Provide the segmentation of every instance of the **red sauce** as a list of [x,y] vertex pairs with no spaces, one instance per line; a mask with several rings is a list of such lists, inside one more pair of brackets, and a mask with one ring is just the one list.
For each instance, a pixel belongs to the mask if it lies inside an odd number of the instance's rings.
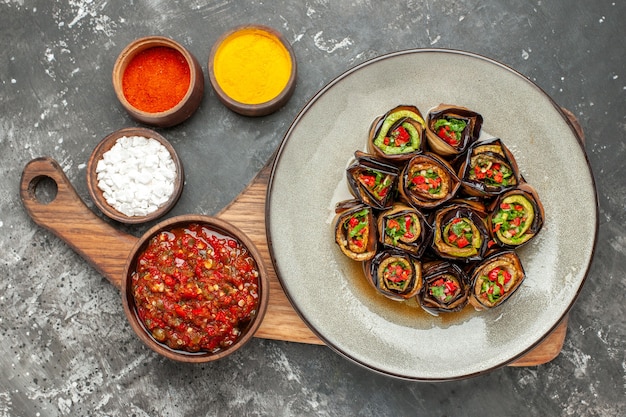
[[237,240],[217,234],[200,224],[192,224],[159,233],[150,240],[147,247],[138,258],[136,270],[132,277],[132,290],[138,315],[147,330],[158,341],[173,349],[191,352],[216,352],[230,346],[237,340],[257,311],[259,296],[259,274],[256,263],[246,248]]

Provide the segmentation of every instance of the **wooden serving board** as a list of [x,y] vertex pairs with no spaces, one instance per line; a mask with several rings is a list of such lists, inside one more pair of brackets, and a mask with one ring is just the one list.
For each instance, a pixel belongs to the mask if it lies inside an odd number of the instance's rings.
[[[138,238],[118,230],[91,211],[80,198],[56,161],[50,158],[39,158],[29,162],[23,170],[20,190],[22,201],[31,218],[39,225],[51,231],[69,245],[120,290],[125,266]],[[269,163],[236,199],[216,216],[235,225],[245,233],[257,247],[267,266],[270,284],[270,301],[265,317],[255,336],[261,338],[322,345],[322,341],[310,330],[293,308],[282,289],[272,264],[268,246],[265,225],[265,202],[271,167]],[[566,334],[567,324],[565,319],[541,344],[512,365],[525,366],[547,363],[559,354]],[[57,184],[57,195],[48,205],[37,201],[35,190],[39,180],[48,177]]]
[[[266,315],[262,324],[256,334],[257,337],[271,339],[313,344],[324,344],[308,327],[293,308],[282,288],[272,264],[267,242],[265,215],[265,205],[268,185],[274,158],[270,158],[270,162],[264,167],[248,186],[233,202],[218,213],[217,217],[230,222],[238,227],[247,234],[256,245],[267,264],[270,282],[270,301]],[[566,315],[550,334],[533,349],[513,362],[508,366],[534,366],[548,363],[557,357],[561,351],[567,332],[568,315]],[[566,109],[562,109],[580,138],[584,142],[584,133],[581,126],[575,116]]]
[[[237,226],[254,242],[266,262],[270,281],[270,302],[264,320],[256,334],[257,337],[295,342],[314,344],[324,344],[307,326],[292,307],[283,290],[273,267],[267,243],[265,215],[265,208],[266,194],[272,166],[268,164],[260,172],[247,188],[229,205],[216,216]],[[554,359],[560,353],[567,331],[567,316],[555,330],[534,349],[510,365],[515,366],[531,366],[546,363]]]
[[[116,287],[120,289],[126,261],[138,239],[118,230],[91,211],[80,198],[56,161],[50,158],[38,158],[29,162],[23,170],[20,188],[21,198],[27,212],[37,224],[51,231],[69,245]],[[257,247],[267,266],[270,284],[270,302],[264,319],[255,336],[261,338],[320,345],[324,344],[303,321],[292,306],[282,288],[272,264],[265,227],[265,204],[273,157],[240,195],[215,216],[235,225],[245,233]],[[532,366],[546,363],[557,357],[562,348],[567,330],[567,315],[552,332],[532,350],[509,365],[514,366]],[[35,194],[36,185],[42,177],[51,179],[57,184],[57,194],[53,200],[46,204],[38,201]],[[571,113],[565,111],[579,135],[583,139],[581,127]]]

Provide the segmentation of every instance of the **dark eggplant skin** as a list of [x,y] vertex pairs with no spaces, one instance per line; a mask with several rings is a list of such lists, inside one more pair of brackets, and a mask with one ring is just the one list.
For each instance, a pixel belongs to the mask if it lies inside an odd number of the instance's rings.
[[[337,203],[334,221],[335,241],[344,255],[353,260],[358,261],[365,261],[375,257],[378,242],[376,226],[376,219],[372,208],[362,203],[358,200],[353,200],[348,200]],[[358,214],[363,214],[362,218],[367,224],[362,246],[351,244],[352,240],[349,235],[351,226],[349,225],[350,219]]]
[[[397,167],[366,153],[357,150],[354,154],[355,158],[346,171],[347,179],[350,190],[354,197],[358,199],[363,203],[379,210],[390,208],[393,204],[397,190],[399,171]],[[386,183],[383,188],[386,192],[378,194],[375,189],[367,185],[363,180],[364,176],[370,178],[380,176]]]
[[[458,176],[461,180],[462,184],[462,189],[465,194],[470,196],[487,197],[495,197],[507,191],[516,187],[522,180],[517,163],[512,153],[499,138],[494,138],[487,140],[483,140],[476,142],[471,146],[468,149],[465,159],[461,164],[458,171]],[[483,164],[487,164],[491,167],[497,164],[502,168],[504,167],[511,172],[511,176],[503,180],[499,185],[494,178],[491,182],[488,174],[495,175],[496,169],[488,169],[484,172],[477,173],[477,166]]]
[[[363,263],[363,268],[365,276],[369,283],[382,295],[390,299],[398,301],[403,301],[415,297],[422,287],[422,265],[420,261],[406,252],[392,249],[393,250],[383,250],[379,252],[370,260]],[[384,268],[390,265],[394,265],[398,262],[402,264],[410,274],[407,280],[403,281],[403,285],[397,284],[390,280],[385,278],[385,273]]]
[[[494,308],[499,306],[506,302],[518,289],[521,285],[525,277],[525,272],[522,264],[516,252],[511,250],[507,251],[498,252],[486,258],[475,266],[470,276],[472,284],[468,302],[478,311]],[[489,295],[484,291],[495,285],[502,294],[496,299],[489,299]],[[493,277],[494,281],[489,279],[490,272],[499,269],[507,271],[500,274],[500,286],[497,286],[498,278],[494,272]]]
[[[413,157],[407,162],[399,176],[398,192],[401,199],[416,208],[428,210],[433,209],[443,204],[456,196],[460,186],[460,181],[453,169],[447,162],[436,155],[431,153],[424,153]],[[441,192],[434,194],[427,192],[422,192],[412,183],[412,179],[415,172],[422,170],[427,167],[435,171],[441,179]]]
[[[433,230],[432,249],[440,258],[464,262],[478,261],[483,259],[488,249],[491,238],[486,222],[487,214],[483,211],[484,205],[475,201],[454,200],[454,202],[436,211],[432,216],[433,220],[432,226]],[[471,229],[472,236],[469,244],[459,247],[446,239],[447,231],[457,222],[461,222],[468,223]]]
[[[507,249],[514,249],[523,246],[533,239],[539,232],[543,226],[545,215],[545,211],[537,192],[532,186],[527,183],[522,183],[516,188],[508,191],[498,196],[490,206],[488,220],[488,225],[492,234],[494,241],[499,247]],[[532,219],[527,220],[523,223],[520,231],[513,236],[506,236],[505,227],[503,227],[502,216],[497,215],[503,208],[505,203],[512,207],[516,202],[524,207],[525,212],[532,212]]]
[[[376,118],[370,125],[367,146],[368,152],[393,164],[402,164],[412,157],[423,152],[426,148],[425,128],[426,124],[421,112],[415,105],[400,105],[391,109],[384,114]],[[389,132],[393,131],[396,127],[403,123],[409,123],[412,128],[419,137],[419,144],[407,151],[399,153],[390,153],[385,150],[385,146],[380,144],[380,137],[384,136]]]
[[[398,249],[409,253],[414,256],[419,257],[423,254],[430,244],[432,231],[429,223],[425,215],[418,210],[412,207],[402,203],[397,202],[389,209],[379,214],[377,221],[379,243],[384,247],[391,249]],[[408,236],[401,236],[396,239],[387,231],[388,221],[400,218],[399,223],[403,223],[404,216],[410,216],[411,220],[415,222],[416,233]],[[406,229],[406,221],[403,225],[398,225],[402,230]]]
[[[453,262],[443,261],[440,260],[424,264],[423,269],[423,285],[421,290],[417,296],[418,302],[423,309],[431,314],[436,315],[440,313],[447,313],[460,311],[466,306],[469,300],[470,281],[468,276],[459,265]],[[452,277],[457,286],[456,292],[452,293],[450,299],[441,299],[447,294],[442,294],[438,298],[434,292],[435,283],[442,277],[448,278]]]
[[[478,311],[496,307],[507,301],[518,288],[524,277],[523,268],[515,250],[534,238],[544,225],[545,213],[536,191],[523,178],[513,155],[500,138],[480,139],[483,119],[480,114],[473,112],[476,117],[472,126],[469,113],[462,113],[459,109],[473,111],[457,106],[442,104],[430,111],[421,136],[419,148],[406,153],[386,154],[375,146],[374,141],[386,120],[393,112],[404,112],[402,116],[386,124],[384,130],[388,132],[400,123],[409,123],[412,130],[419,131],[421,114],[415,106],[397,106],[374,120],[370,128],[366,152],[356,150],[353,160],[345,171],[348,185],[353,198],[336,204],[335,239],[344,256],[361,263],[366,281],[382,296],[399,301],[417,301],[424,310],[435,315],[463,310],[469,303]],[[514,202],[522,195],[536,215],[528,228],[529,238],[518,242],[507,241],[496,233],[496,216],[501,203]],[[477,285],[486,282],[478,274],[481,269],[498,263],[511,266],[510,271],[521,271],[521,275],[511,273],[515,286],[506,289],[504,296],[491,304],[481,299]],[[427,123],[442,117],[466,120],[461,150],[451,152],[429,142]],[[362,248],[349,245],[348,224],[351,217],[364,210],[367,221],[367,238]],[[433,164],[451,178],[444,195],[438,195],[440,190],[428,185],[438,185],[437,177],[426,171]],[[453,297],[446,299],[445,286],[435,285],[435,281],[444,276],[453,278],[447,290],[454,292]],[[411,280],[394,279],[393,270],[403,276],[410,270]],[[406,133],[399,129],[389,139],[406,138]],[[425,195],[421,199],[411,194],[417,189],[422,189]],[[401,226],[387,224],[388,219],[406,222]],[[499,184],[496,175],[499,171],[502,180],[510,178],[509,183]],[[420,226],[419,230],[406,223],[408,218]],[[388,178],[389,182],[378,188],[382,178]],[[418,115],[417,119],[409,120],[410,113]],[[510,168],[510,175],[502,170],[502,166]],[[389,186],[383,194],[374,192]],[[469,243],[458,242],[459,235]],[[418,236],[408,236],[407,229]],[[380,275],[378,271],[385,271],[388,275]],[[407,189],[411,181],[414,188]],[[454,122],[449,127],[455,129]]]
[[[429,150],[445,158],[452,158],[465,152],[467,148],[477,141],[480,135],[483,122],[482,115],[466,107],[447,104],[442,104],[430,110],[427,116],[426,129],[426,134]],[[434,124],[441,118],[462,120],[466,122],[466,126],[461,135],[459,144],[455,146],[451,145],[438,136]]]

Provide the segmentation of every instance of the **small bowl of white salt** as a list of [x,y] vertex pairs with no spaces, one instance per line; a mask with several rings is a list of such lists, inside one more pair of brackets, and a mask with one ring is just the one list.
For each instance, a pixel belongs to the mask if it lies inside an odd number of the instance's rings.
[[184,180],[183,167],[173,146],[161,135],[150,129],[138,127],[120,129],[105,137],[93,150],[87,166],[87,184],[89,192],[96,206],[108,217],[123,223],[134,224],[146,222],[159,218],[170,210],[177,202],[182,191]]

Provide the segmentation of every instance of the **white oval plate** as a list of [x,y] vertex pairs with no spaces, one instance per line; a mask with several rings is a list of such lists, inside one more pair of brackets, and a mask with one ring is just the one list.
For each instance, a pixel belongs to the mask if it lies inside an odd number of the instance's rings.
[[[490,59],[462,51],[418,49],[389,54],[364,63],[344,73],[315,95],[299,114],[285,136],[274,163],[266,204],[267,230],[272,258],[281,284],[293,306],[310,328],[331,348],[362,366],[387,375],[414,380],[448,380],[474,376],[510,363],[534,347],[554,329],[572,306],[585,280],[595,247],[597,228],[597,199],[594,181],[580,138],[558,106],[539,87],[517,72]],[[366,284],[359,264],[344,257],[334,242],[332,217],[335,203],[350,196],[345,180],[345,170],[356,149],[365,150],[369,127],[374,119],[399,104],[414,104],[426,115],[428,110],[441,103],[461,105],[478,112],[484,117],[483,131],[502,139],[514,154],[526,181],[536,188],[544,205],[546,214],[544,227],[535,240],[518,251],[527,275],[521,287],[509,301],[493,311],[479,312],[466,308],[462,312],[433,317],[423,312],[416,303],[391,301],[377,294]]]

